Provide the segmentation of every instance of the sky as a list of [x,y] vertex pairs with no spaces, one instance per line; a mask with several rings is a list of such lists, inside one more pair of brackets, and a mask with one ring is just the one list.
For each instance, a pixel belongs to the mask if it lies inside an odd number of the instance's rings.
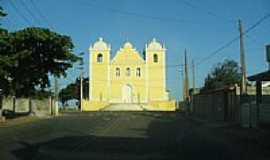
[[[130,41],[141,54],[146,44],[154,38],[165,44],[167,50],[166,54],[167,68],[167,89],[170,90],[172,98],[181,99],[182,95],[182,79],[180,71],[182,67],[168,67],[174,65],[183,64],[183,57],[185,48],[187,48],[189,67],[193,59],[195,63],[195,78],[197,87],[203,86],[205,77],[210,72],[214,65],[227,59],[232,59],[239,62],[239,40],[212,56],[208,56],[239,35],[238,24],[238,19],[242,19],[244,30],[250,27],[267,14],[270,14],[270,0],[264,0],[165,0],[60,0],[0,0],[0,4],[9,15],[1,20],[2,26],[11,31],[14,31],[33,26],[45,27],[62,34],[69,35],[75,44],[74,53],[84,52],[85,67],[84,68],[85,76],[88,76],[88,70],[89,54],[88,49],[99,37],[103,37],[105,41],[111,44],[113,56],[125,41]],[[266,70],[268,67],[265,54],[265,45],[270,43],[270,18],[263,21],[247,34],[244,38],[244,42],[246,54],[247,73],[249,75]],[[75,80],[79,73],[78,65],[73,68],[68,70],[68,76],[59,80],[62,87]],[[192,85],[192,75],[190,71],[189,75],[190,83]]]

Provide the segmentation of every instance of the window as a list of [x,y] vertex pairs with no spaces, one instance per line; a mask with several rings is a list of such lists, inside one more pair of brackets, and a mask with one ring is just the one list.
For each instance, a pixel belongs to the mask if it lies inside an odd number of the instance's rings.
[[126,68],[126,76],[130,76],[131,72],[131,69],[130,68]]
[[158,56],[159,55],[155,54],[153,56],[153,62],[156,63],[158,62]]
[[97,62],[99,62],[99,63],[103,62],[103,56],[100,52],[97,56]]
[[120,77],[120,68],[116,68],[116,76],[119,77]]
[[141,76],[141,70],[142,69],[138,68],[136,70],[136,76],[139,77]]

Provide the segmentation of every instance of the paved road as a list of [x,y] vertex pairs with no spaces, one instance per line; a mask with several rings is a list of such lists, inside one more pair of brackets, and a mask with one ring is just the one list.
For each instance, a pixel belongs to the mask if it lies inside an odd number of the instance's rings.
[[[193,159],[235,159],[239,160],[244,159],[268,159],[270,156],[268,151],[269,147],[268,143],[257,143],[262,137],[257,137],[259,140],[255,142],[253,138],[243,134],[248,132],[245,130],[239,130],[238,127],[205,123],[183,115],[178,113],[167,112],[94,112],[92,113],[66,113],[65,115],[51,119],[33,119],[24,123],[4,125],[0,125],[0,159],[37,159],[39,160],[52,159],[123,159],[127,160],[138,159],[182,159],[186,160]],[[259,135],[268,134],[260,130],[248,130],[249,133],[255,134],[261,132]]]

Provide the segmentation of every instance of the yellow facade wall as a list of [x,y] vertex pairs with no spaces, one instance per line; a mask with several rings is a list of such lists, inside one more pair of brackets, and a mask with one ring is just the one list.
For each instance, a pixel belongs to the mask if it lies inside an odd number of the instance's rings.
[[[110,96],[110,102],[114,103],[121,102],[124,93],[123,92],[123,86],[126,85],[130,85],[132,88],[132,103],[146,102],[146,94],[145,69],[145,63],[144,61],[136,50],[130,46],[126,46],[126,47],[120,49],[112,61],[111,66],[111,72],[110,79],[111,77]],[[121,70],[119,75],[115,74],[117,69]],[[129,75],[127,75],[127,68],[131,69]],[[140,70],[140,73],[138,73],[138,70]]]
[[150,110],[159,111],[176,111],[176,101],[172,100],[173,101],[153,101],[149,103],[150,109]]
[[[165,100],[166,98],[166,86],[165,82],[166,78],[165,63],[164,54],[165,56],[165,52],[164,50],[158,51],[153,51],[149,50],[151,51],[147,51],[147,59],[146,57],[147,65],[147,74],[148,78],[149,98],[150,100],[157,101]],[[154,55],[157,55],[158,59],[157,60],[159,61],[155,62],[154,61]]]
[[[108,88],[109,72],[110,56],[109,49],[105,50],[101,50],[103,51],[96,50],[92,50],[91,55],[91,74],[96,78],[92,78],[91,83],[93,84],[91,87],[90,91],[91,95],[91,99],[95,101],[107,101],[109,97]],[[98,56],[100,53],[102,56],[102,62],[97,62]]]
[[82,111],[99,111],[105,107],[109,105],[109,103],[105,102],[94,101],[84,100],[82,102]]
[[[168,94],[166,91],[166,48],[154,39],[150,43],[146,45],[144,56],[143,58],[139,52],[135,49],[131,43],[127,42],[120,48],[112,60],[110,53],[111,49],[110,45],[105,42],[101,38],[89,48],[90,53],[89,72],[89,95],[90,93],[89,101],[84,101],[83,104],[84,105],[83,110],[99,110],[110,104],[117,103],[138,103],[149,104],[149,106],[153,106],[158,110],[174,110],[175,106],[172,102],[168,100]],[[99,62],[99,55],[102,55],[102,60]],[[157,56],[157,61],[154,60],[154,56]],[[137,69],[140,70],[138,76]],[[129,68],[129,74],[126,72]],[[116,71],[119,70],[119,73]]]

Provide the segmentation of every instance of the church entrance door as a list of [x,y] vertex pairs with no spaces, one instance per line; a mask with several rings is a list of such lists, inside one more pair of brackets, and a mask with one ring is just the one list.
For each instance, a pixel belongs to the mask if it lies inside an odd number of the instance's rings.
[[125,103],[132,103],[132,86],[128,84],[127,84],[123,86],[122,89],[122,102]]

